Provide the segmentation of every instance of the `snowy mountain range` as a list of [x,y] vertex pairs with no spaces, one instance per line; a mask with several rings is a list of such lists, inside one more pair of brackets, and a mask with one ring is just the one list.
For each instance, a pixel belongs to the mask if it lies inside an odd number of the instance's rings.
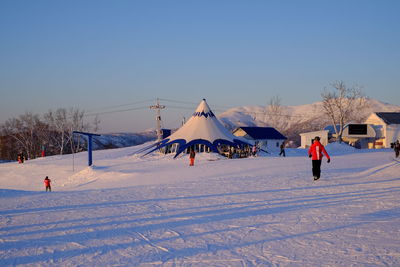
[[[268,111],[268,107],[264,106],[244,106],[230,109],[220,114],[218,117],[227,127],[232,128],[239,126],[270,126],[271,122],[269,120]],[[276,114],[280,119],[280,121],[284,121],[287,129],[296,124],[317,120],[324,120],[322,102],[314,102],[316,103],[294,106],[281,106],[280,114]],[[373,112],[400,112],[400,106],[386,103],[373,99],[367,99],[368,107],[359,114],[358,115],[361,120],[367,117]]]
[[156,139],[156,134],[155,130],[149,130],[144,132],[134,133],[115,133],[103,134],[100,136],[93,139],[94,144],[93,145],[95,150],[102,149],[119,148],[139,145]]

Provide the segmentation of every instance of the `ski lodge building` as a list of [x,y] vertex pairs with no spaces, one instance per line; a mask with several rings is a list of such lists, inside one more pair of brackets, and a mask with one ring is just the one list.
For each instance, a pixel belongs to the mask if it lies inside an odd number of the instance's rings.
[[284,141],[288,139],[273,127],[238,127],[233,131],[233,135],[240,137],[244,137],[246,139],[258,144],[258,147],[269,152],[270,151],[279,150],[280,146]]
[[320,138],[320,141],[325,147],[328,143],[328,136],[329,130],[323,130],[319,131],[315,131],[303,133],[300,134],[301,140],[301,148],[307,148],[311,146],[312,142],[313,139],[317,136],[321,137]]
[[368,117],[365,122],[367,124],[373,125],[377,133],[374,144],[376,148],[381,147],[386,148],[390,148],[391,146],[390,144],[395,142],[396,140],[400,140],[400,112],[375,112]]
[[400,140],[400,112],[374,112],[366,119],[364,124],[347,124],[343,130],[342,139],[357,148],[366,148],[373,149],[386,148],[390,148],[392,142],[393,144],[396,140]]
[[[374,112],[366,119],[365,123],[349,123],[344,126],[342,136],[342,140],[357,148],[368,149],[390,148],[392,143],[400,139],[400,112]],[[305,148],[310,146],[313,138],[316,136],[320,136],[323,144],[326,145],[329,139],[336,136],[333,125],[326,127],[323,131],[319,131],[300,134],[301,138],[301,147]]]

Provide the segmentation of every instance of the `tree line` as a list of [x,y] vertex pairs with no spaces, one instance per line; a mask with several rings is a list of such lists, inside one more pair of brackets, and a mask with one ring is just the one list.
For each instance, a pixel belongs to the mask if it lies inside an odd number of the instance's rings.
[[55,110],[50,110],[42,116],[30,112],[26,112],[16,118],[9,119],[4,123],[0,125],[0,158],[4,160],[16,160],[19,153],[23,153],[26,158],[33,159],[42,155],[42,150],[47,155],[67,154],[84,150],[86,147],[86,141],[78,135],[74,135],[72,131],[97,131],[99,123],[97,116],[92,124],[84,121],[85,115],[85,111],[72,108],[68,109],[64,108],[60,108]]

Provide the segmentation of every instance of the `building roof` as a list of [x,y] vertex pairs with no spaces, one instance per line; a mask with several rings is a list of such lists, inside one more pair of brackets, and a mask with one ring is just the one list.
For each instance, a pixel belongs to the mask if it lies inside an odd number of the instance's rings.
[[237,129],[241,129],[244,131],[252,138],[256,140],[265,139],[288,139],[273,127],[240,127]]
[[298,134],[301,136],[310,135],[315,135],[313,136],[328,134],[329,132],[329,130],[320,130],[318,131],[314,131],[302,133]]
[[387,124],[400,124],[400,112],[376,112],[376,115],[380,118]]
[[[329,134],[331,135],[336,133],[335,131],[335,127],[333,125],[329,125],[325,127],[324,130],[328,130],[328,134]],[[339,133],[340,125],[336,125],[336,128]]]

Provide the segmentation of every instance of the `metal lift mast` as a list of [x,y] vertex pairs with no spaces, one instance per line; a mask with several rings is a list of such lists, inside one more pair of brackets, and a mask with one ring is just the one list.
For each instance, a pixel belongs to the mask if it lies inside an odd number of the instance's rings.
[[156,115],[157,127],[156,131],[157,135],[157,140],[158,142],[162,140],[161,123],[161,116],[160,111],[165,108],[165,105],[160,105],[159,100],[157,97],[156,104],[157,105],[154,105],[150,106],[150,109],[155,109],[156,111]]

